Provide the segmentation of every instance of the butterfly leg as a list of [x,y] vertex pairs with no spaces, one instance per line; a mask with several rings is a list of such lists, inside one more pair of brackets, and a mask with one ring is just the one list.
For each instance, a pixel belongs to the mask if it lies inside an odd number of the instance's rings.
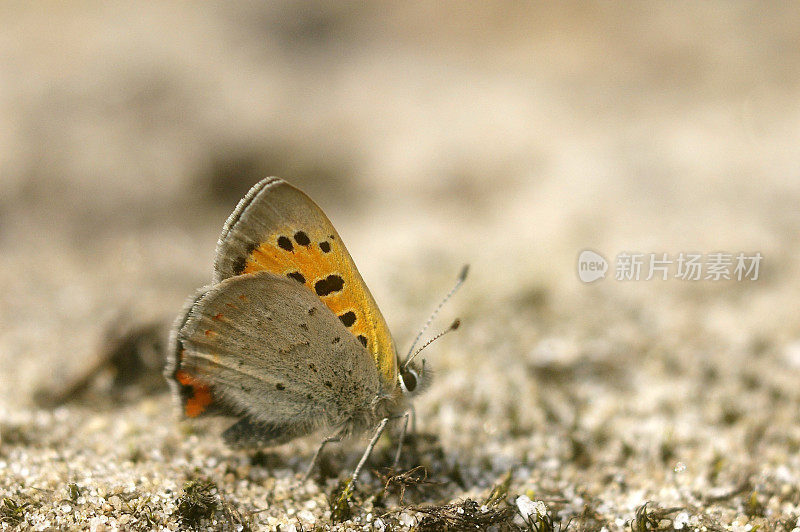
[[365,464],[376,444],[383,432],[390,418],[386,417],[381,420],[376,429],[375,433],[360,460],[353,473],[351,480],[350,488],[354,490],[357,480],[358,475]]
[[398,465],[401,454],[402,448],[407,431],[409,423],[409,418],[411,413],[410,411],[403,414],[403,422],[401,430],[398,439],[398,444],[397,449],[394,460],[392,465],[392,469],[395,469]]
[[328,443],[341,441],[342,437],[342,431],[336,434],[328,437],[323,440],[314,455],[304,475],[302,480],[305,481],[309,478],[318,459],[323,449]]

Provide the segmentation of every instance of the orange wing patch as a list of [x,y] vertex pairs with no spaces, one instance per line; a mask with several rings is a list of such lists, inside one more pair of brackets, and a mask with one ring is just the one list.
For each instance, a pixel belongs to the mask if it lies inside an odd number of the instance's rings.
[[239,264],[236,273],[243,274],[265,271],[291,278],[311,289],[372,354],[382,378],[388,383],[395,383],[394,347],[386,325],[380,313],[371,311],[376,306],[371,296],[364,288],[363,282],[355,269],[351,267],[352,261],[337,235],[303,231],[286,228],[273,234],[268,241],[253,245],[248,257]]
[[179,370],[175,372],[175,378],[182,386],[190,388],[192,394],[185,398],[184,409],[186,417],[196,417],[203,413],[213,401],[210,387],[192,376],[187,372],[183,370]]

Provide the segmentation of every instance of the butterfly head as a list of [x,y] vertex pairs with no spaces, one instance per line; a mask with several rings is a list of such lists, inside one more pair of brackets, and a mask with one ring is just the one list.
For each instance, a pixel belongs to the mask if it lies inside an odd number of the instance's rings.
[[398,378],[399,384],[404,394],[409,397],[413,397],[425,391],[430,386],[432,378],[432,373],[426,367],[424,358],[421,363],[417,365],[416,361],[411,361],[408,365],[402,366],[398,374]]
[[423,359],[421,365],[414,360],[417,355],[432,343],[447,334],[457,329],[461,323],[457,318],[449,327],[432,338],[415,351],[414,349],[425,331],[447,301],[451,298],[466,279],[469,268],[466,264],[460,272],[456,283],[434,311],[420,331],[414,340],[404,360],[397,359],[399,385],[405,394],[412,397],[427,389],[431,381],[431,371],[425,371],[425,360]]

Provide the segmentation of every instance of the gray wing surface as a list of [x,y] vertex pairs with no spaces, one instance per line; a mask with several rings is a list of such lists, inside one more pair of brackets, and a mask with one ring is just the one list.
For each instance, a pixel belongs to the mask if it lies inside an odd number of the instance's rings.
[[264,179],[254,186],[240,202],[225,223],[217,244],[214,268],[213,282],[218,282],[241,273],[238,261],[252,253],[252,245],[265,242],[281,227],[293,227],[302,228],[308,231],[312,228],[322,228],[325,234],[332,233],[338,236],[330,221],[316,204],[302,192],[279,178],[272,177]]
[[237,432],[253,438],[254,427],[264,427],[261,439],[285,440],[308,433],[323,425],[336,425],[344,422],[368,408],[380,391],[379,377],[370,354],[315,294],[296,281],[267,272],[231,277],[209,288],[195,300],[176,333],[176,344],[180,350],[176,355],[175,366],[209,385],[214,406],[224,405],[223,410],[244,419]]

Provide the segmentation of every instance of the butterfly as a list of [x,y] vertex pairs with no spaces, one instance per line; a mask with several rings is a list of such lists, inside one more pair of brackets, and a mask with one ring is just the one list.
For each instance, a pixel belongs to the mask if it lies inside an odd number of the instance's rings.
[[[352,487],[375,444],[390,420],[404,418],[396,459],[408,424],[410,399],[428,386],[431,374],[413,360],[412,350],[402,363],[385,320],[336,230],[321,209],[304,193],[281,179],[270,177],[254,185],[226,221],[217,244],[212,282],[188,300],[173,326],[165,374],[183,415],[190,418],[219,414],[237,419],[223,434],[224,441],[234,447],[271,446],[325,429],[331,434],[321,444],[308,467],[308,476],[325,444],[373,428],[374,434],[351,478]],[[466,267],[449,297],[466,278]],[[457,322],[438,337],[458,326]]]

